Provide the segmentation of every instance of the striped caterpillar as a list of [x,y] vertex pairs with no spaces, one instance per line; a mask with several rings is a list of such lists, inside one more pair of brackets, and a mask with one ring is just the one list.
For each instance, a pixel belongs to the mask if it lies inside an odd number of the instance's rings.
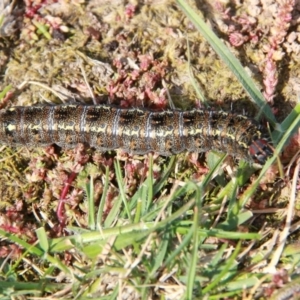
[[62,147],[73,147],[79,143],[84,143],[103,151],[115,149],[121,149],[133,154],[142,154],[152,151],[167,156],[185,151],[194,152],[204,152],[210,150],[214,150],[227,153],[241,159],[263,163],[271,154],[272,150],[268,144],[262,131],[262,127],[254,120],[245,116],[219,111],[196,109],[187,111],[169,110],[160,112],[137,108],[127,109],[106,105],[89,106],[85,105],[59,105],[57,106],[14,107],[0,111],[0,142],[9,145],[43,146],[55,143]]

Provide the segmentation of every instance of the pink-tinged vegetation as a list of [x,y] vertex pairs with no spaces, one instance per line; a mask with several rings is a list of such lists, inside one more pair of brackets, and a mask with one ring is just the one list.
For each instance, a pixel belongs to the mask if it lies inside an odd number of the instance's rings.
[[158,179],[161,174],[161,170],[159,164],[157,164],[157,160],[159,159],[159,155],[154,153],[150,153],[144,156],[143,160],[135,158],[136,157],[122,151],[118,152],[118,161],[124,161],[125,179],[126,177],[125,188],[126,194],[133,195],[136,190],[137,186],[138,186],[144,182],[150,174],[149,173],[149,169],[150,157],[152,157],[153,163],[153,167],[152,174],[154,179]]
[[106,89],[113,104],[117,104],[124,108],[129,107],[148,107],[160,110],[164,109],[168,106],[168,102],[165,89],[162,85],[162,81],[167,71],[167,63],[155,60],[152,55],[137,55],[133,52],[129,52],[124,56],[114,60],[114,65],[117,69],[117,76],[107,84]]
[[[288,31],[292,23],[292,13],[295,6],[295,0],[283,0],[269,8],[254,3],[247,11],[247,13],[243,12],[241,16],[233,16],[230,8],[227,8],[225,5],[218,1],[215,2],[214,7],[219,16],[218,24],[220,28],[220,30],[227,34],[231,45],[235,47],[239,47],[249,42],[253,44],[257,44],[267,38],[267,44],[263,44],[262,50],[265,57],[262,68],[264,89],[263,94],[266,100],[270,105],[274,104],[273,100],[276,95],[276,91],[278,83],[278,61],[282,60],[285,54],[282,50],[283,43],[287,40]],[[266,20],[266,24],[261,24],[258,22],[259,18]],[[263,18],[265,14],[267,17]]]
[[64,184],[64,187],[61,193],[56,212],[57,217],[62,227],[63,226],[64,226],[66,221],[65,208],[65,204],[66,198],[71,186],[77,175],[77,173],[73,172],[69,175],[69,176],[67,180]]
[[274,23],[274,27],[273,25],[271,29],[270,27],[271,36],[269,39],[270,44],[273,49],[276,49],[280,44],[284,42],[288,30],[290,26],[290,23],[292,19],[292,12],[295,5],[295,1],[293,0],[287,0],[285,1],[281,1],[279,4],[277,16],[275,18]]
[[268,184],[273,183],[274,183],[279,176],[279,172],[277,164],[272,164],[265,173],[259,184],[261,189],[263,190],[267,190],[268,188]]
[[241,47],[244,43],[249,42],[256,44],[260,39],[262,34],[260,29],[257,25],[257,21],[254,17],[244,14],[240,16],[236,16],[232,15],[230,8],[226,8],[223,4],[216,0],[214,7],[219,16],[225,23],[220,24],[222,31],[226,32],[229,36],[229,40],[231,45],[235,47]]
[[281,157],[282,161],[286,161],[288,162],[298,154],[299,156],[300,142],[300,128],[299,128],[297,133],[294,134],[290,140],[287,146],[284,150]]
[[23,205],[23,201],[17,201],[17,203],[13,206],[15,207],[8,208],[4,214],[3,212],[0,216],[0,228],[9,233],[15,234],[16,235],[22,238],[28,242],[28,243],[32,243],[36,241],[36,237],[34,232],[36,225],[26,221],[24,218],[24,214],[22,212],[24,208]]
[[6,93],[5,97],[1,100],[0,105],[0,109],[4,108],[5,106],[6,108],[7,103],[12,99],[14,95],[13,92],[10,91]]
[[269,285],[269,286],[264,289],[264,296],[266,297],[270,297],[276,290],[277,289],[282,287],[290,281],[289,275],[286,269],[280,269],[277,273],[273,275],[272,280],[272,281]]
[[199,182],[202,180],[203,180],[204,175],[205,175],[209,172],[209,168],[203,165],[204,164],[199,161],[199,153],[188,153],[187,156],[188,165],[188,169],[193,169],[194,171],[193,177],[192,178],[195,182]]
[[90,158],[85,152],[85,148],[81,143],[73,150],[66,151],[67,158],[61,161],[58,160],[58,156],[53,146],[46,147],[43,155],[32,158],[29,164],[31,172],[26,172],[26,178],[29,183],[33,183],[23,192],[24,197],[29,200],[35,199],[38,197],[36,189],[37,185],[44,182],[48,183],[50,188],[46,189],[43,194],[43,203],[41,207],[49,205],[54,198],[59,200],[56,211],[58,220],[63,227],[66,221],[65,208],[66,203],[74,209],[83,198],[82,190],[74,187],[77,174],[82,170],[84,165],[88,162]]
[[214,6],[215,11],[219,14],[221,19],[224,20],[229,20],[231,19],[230,12],[230,8],[226,8],[226,7],[223,3],[219,1],[215,1]]
[[1,246],[0,249],[0,256],[1,258],[5,258],[9,257],[14,261],[15,261],[20,258],[21,254],[22,256],[23,251],[20,246],[19,246],[15,244],[10,244],[6,246]]
[[105,198],[105,204],[103,214],[103,218],[105,219],[107,217],[111,210],[113,206],[115,197],[119,196],[118,195],[117,191],[114,190],[110,187],[108,190],[108,191]]
[[263,81],[265,88],[263,94],[268,103],[273,104],[273,100],[275,96],[276,87],[278,82],[277,75],[278,77],[276,65],[275,61],[271,58],[272,54],[273,51],[271,50],[268,55],[268,57],[265,65],[264,72],[265,76]]
[[[62,227],[63,226],[64,226],[66,221],[65,208],[65,204],[67,200],[68,200],[70,204],[71,202],[75,196],[75,199],[78,193],[75,190],[69,197],[69,199],[67,199],[67,195],[68,195],[70,188],[72,185],[78,173],[82,170],[82,166],[86,164],[89,160],[89,156],[86,154],[84,145],[80,144],[75,148],[74,153],[74,158],[73,156],[74,164],[71,171],[71,172],[68,176],[67,180],[64,182],[64,186],[61,192],[56,212],[59,221]],[[76,199],[75,202],[77,202]]]
[[25,1],[26,7],[25,12],[25,16],[29,18],[34,18],[38,12],[38,11],[42,6],[42,5],[46,3],[46,1],[42,1],[38,4],[34,4],[35,2],[36,1],[26,0]]
[[248,39],[244,37],[241,33],[237,32],[232,32],[234,33],[230,33],[229,38],[230,43],[235,47],[238,47],[245,43]]
[[271,105],[273,105],[273,100],[276,94],[276,88],[278,80],[278,72],[276,62],[277,58],[282,59],[274,53],[280,49],[280,46],[284,41],[287,35],[291,20],[292,20],[292,12],[295,5],[295,0],[287,0],[283,1],[279,4],[277,16],[275,18],[274,24],[270,30],[271,35],[268,40],[269,40],[269,48],[267,52],[266,62],[263,73],[264,73],[264,79],[263,81],[265,86],[264,95],[267,101]]
[[129,5],[126,5],[125,10],[125,14],[127,18],[128,19],[130,19],[134,16],[137,6],[132,4],[127,4]]
[[[250,16],[244,15],[240,17],[232,17],[232,21],[236,24],[233,26],[228,28],[233,31],[230,35],[229,39],[232,45],[236,47],[240,46],[246,42],[250,41],[254,44],[255,44],[259,41],[261,36],[261,32],[259,28],[257,28],[257,23],[256,19]],[[236,30],[237,26],[240,29]]]
[[59,0],[48,0],[36,1],[26,0],[25,3],[25,8],[23,24],[21,29],[22,31],[21,36],[26,40],[30,42],[33,40],[38,40],[40,32],[38,32],[39,26],[44,26],[45,30],[44,34],[47,39],[50,39],[52,34],[52,36],[62,40],[64,39],[64,33],[69,32],[69,28],[65,25],[62,19],[58,16],[52,16],[49,11],[49,7],[56,4]]
[[107,158],[103,156],[103,155],[98,152],[95,152],[92,158],[94,163],[98,166],[100,167],[101,166],[106,167],[113,168],[113,158]]

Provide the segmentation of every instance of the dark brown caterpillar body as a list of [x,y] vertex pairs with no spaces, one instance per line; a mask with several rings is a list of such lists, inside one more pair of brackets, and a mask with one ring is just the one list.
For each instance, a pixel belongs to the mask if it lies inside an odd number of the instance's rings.
[[153,151],[162,155],[167,156],[185,151],[196,152],[204,152],[210,150],[217,150],[249,161],[256,160],[263,162],[273,152],[265,140],[260,126],[256,121],[245,116],[228,113],[221,111],[214,111],[195,109],[187,111],[169,110],[158,112],[145,109],[125,109],[107,105],[88,106],[84,105],[61,105],[57,106],[15,107],[0,111],[0,143],[11,145],[42,146],[54,143],[63,147],[73,147],[78,143],[85,143],[102,151],[110,150],[119,148],[134,154],[141,154]]

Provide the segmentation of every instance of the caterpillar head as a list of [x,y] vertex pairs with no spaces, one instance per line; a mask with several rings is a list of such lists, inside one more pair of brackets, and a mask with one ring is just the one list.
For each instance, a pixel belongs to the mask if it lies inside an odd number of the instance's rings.
[[255,139],[249,147],[249,152],[251,156],[254,161],[260,163],[260,164],[264,164],[269,157],[273,155],[273,149],[268,142],[264,139]]

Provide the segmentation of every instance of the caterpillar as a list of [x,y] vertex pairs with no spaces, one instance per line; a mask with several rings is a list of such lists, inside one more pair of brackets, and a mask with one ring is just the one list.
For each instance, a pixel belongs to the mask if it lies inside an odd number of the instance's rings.
[[77,105],[40,106],[26,107],[14,107],[0,111],[0,142],[11,146],[24,145],[30,147],[43,146],[51,144],[56,144],[62,147],[73,147],[79,143],[83,143],[102,151],[120,149],[133,154],[144,154],[152,151],[164,156],[176,154],[184,151],[195,152],[202,152],[213,150],[224,152],[236,157],[250,162],[255,161],[262,163],[272,154],[272,150],[267,141],[266,136],[263,132],[263,127],[254,120],[243,115],[210,110],[194,109],[186,111],[174,110],[167,110],[159,112],[142,108],[132,108],[128,109],[115,107],[110,105]]

